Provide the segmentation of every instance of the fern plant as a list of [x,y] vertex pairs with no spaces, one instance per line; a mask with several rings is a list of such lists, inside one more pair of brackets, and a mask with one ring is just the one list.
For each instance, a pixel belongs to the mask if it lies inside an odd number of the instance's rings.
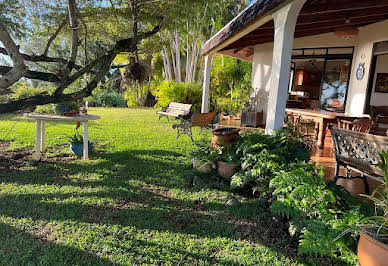
[[288,219],[290,235],[299,236],[300,240],[299,249],[300,253],[317,256],[330,256],[341,260],[345,262],[352,263],[356,261],[355,249],[356,238],[355,234],[340,239],[336,239],[339,233],[349,227],[355,226],[371,213],[371,207],[357,199],[352,198],[350,194],[342,188],[332,183],[326,184],[323,177],[323,169],[312,164],[303,163],[291,164],[288,171],[281,171],[271,180],[270,185],[273,189],[273,202],[270,207],[271,212],[275,215]]

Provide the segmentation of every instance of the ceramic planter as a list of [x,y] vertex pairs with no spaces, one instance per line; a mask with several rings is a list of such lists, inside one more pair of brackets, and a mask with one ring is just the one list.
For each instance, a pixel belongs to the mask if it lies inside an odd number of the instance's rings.
[[388,261],[388,246],[378,241],[370,236],[364,232],[360,232],[360,239],[358,243],[358,250],[357,254],[358,254],[359,265],[364,266],[380,266],[387,265]]
[[239,163],[227,163],[222,161],[218,161],[217,166],[218,173],[223,177],[228,180],[230,180],[232,176],[238,172],[238,167],[239,169],[240,165]]
[[[75,155],[79,157],[83,156],[83,144],[77,143],[70,143],[70,149]],[[89,141],[88,144],[88,149],[90,153],[92,151],[94,147],[92,142]]]
[[213,147],[215,147],[226,146],[231,145],[236,141],[238,137],[239,129],[231,128],[220,128],[213,131],[213,137],[211,142]]
[[212,167],[211,167],[210,163],[205,162],[201,161],[198,159],[194,158],[193,161],[193,168],[197,169],[199,172],[206,173],[210,173],[212,171]]

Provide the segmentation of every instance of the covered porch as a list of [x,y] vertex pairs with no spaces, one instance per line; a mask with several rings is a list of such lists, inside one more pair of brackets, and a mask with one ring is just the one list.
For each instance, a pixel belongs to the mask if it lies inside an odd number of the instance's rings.
[[[267,133],[271,134],[275,130],[282,128],[287,107],[297,107],[309,110],[339,113],[346,117],[361,117],[369,115],[371,107],[388,105],[388,95],[386,87],[388,48],[387,42],[388,38],[388,0],[360,1],[341,0],[337,1],[331,0],[318,1],[310,0],[260,0],[253,3],[204,44],[205,68],[202,101],[202,112],[208,112],[210,77],[212,60],[217,53],[234,57],[253,62],[252,73],[252,84],[254,91],[251,96],[250,110],[264,112],[263,121]],[[321,128],[320,134],[326,135],[326,131]],[[326,142],[323,136],[322,143]]]

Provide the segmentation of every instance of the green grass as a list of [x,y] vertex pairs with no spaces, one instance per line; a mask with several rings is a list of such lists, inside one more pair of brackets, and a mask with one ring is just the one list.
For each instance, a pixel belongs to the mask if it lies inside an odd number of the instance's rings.
[[[40,163],[33,161],[31,155],[34,143],[34,122],[21,118],[10,116],[0,116],[0,137],[4,136],[15,121],[19,121],[7,139],[12,140],[11,151],[17,148],[18,152],[3,151],[0,163],[0,265],[100,265],[123,264],[208,265],[290,265],[331,263],[324,259],[307,258],[297,254],[297,240],[289,237],[282,223],[269,216],[267,208],[259,201],[236,196],[229,189],[227,183],[223,182],[214,174],[206,179],[207,185],[201,189],[192,187],[192,176],[187,169],[190,164],[187,154],[193,147],[188,137],[183,135],[177,142],[170,122],[163,118],[159,123],[154,109],[91,109],[90,113],[100,115],[102,119],[89,124],[89,138],[97,143],[96,151],[92,153],[89,162],[71,158],[64,135],[73,133],[75,124],[47,123],[47,138],[48,152]],[[234,195],[242,202],[238,207],[227,206],[225,202]],[[19,158],[13,155],[28,153],[27,157]],[[198,139],[199,133],[195,129],[194,136]]]

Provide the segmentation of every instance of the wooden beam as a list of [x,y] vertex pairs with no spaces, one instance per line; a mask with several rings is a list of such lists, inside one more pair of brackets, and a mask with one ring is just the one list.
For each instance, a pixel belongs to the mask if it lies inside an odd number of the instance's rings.
[[312,15],[326,13],[331,13],[341,11],[348,11],[357,10],[365,8],[380,8],[388,6],[388,0],[351,0],[345,1],[341,1],[327,2],[327,5],[319,4],[318,6],[314,5],[308,5],[308,2],[301,12],[302,15]]

